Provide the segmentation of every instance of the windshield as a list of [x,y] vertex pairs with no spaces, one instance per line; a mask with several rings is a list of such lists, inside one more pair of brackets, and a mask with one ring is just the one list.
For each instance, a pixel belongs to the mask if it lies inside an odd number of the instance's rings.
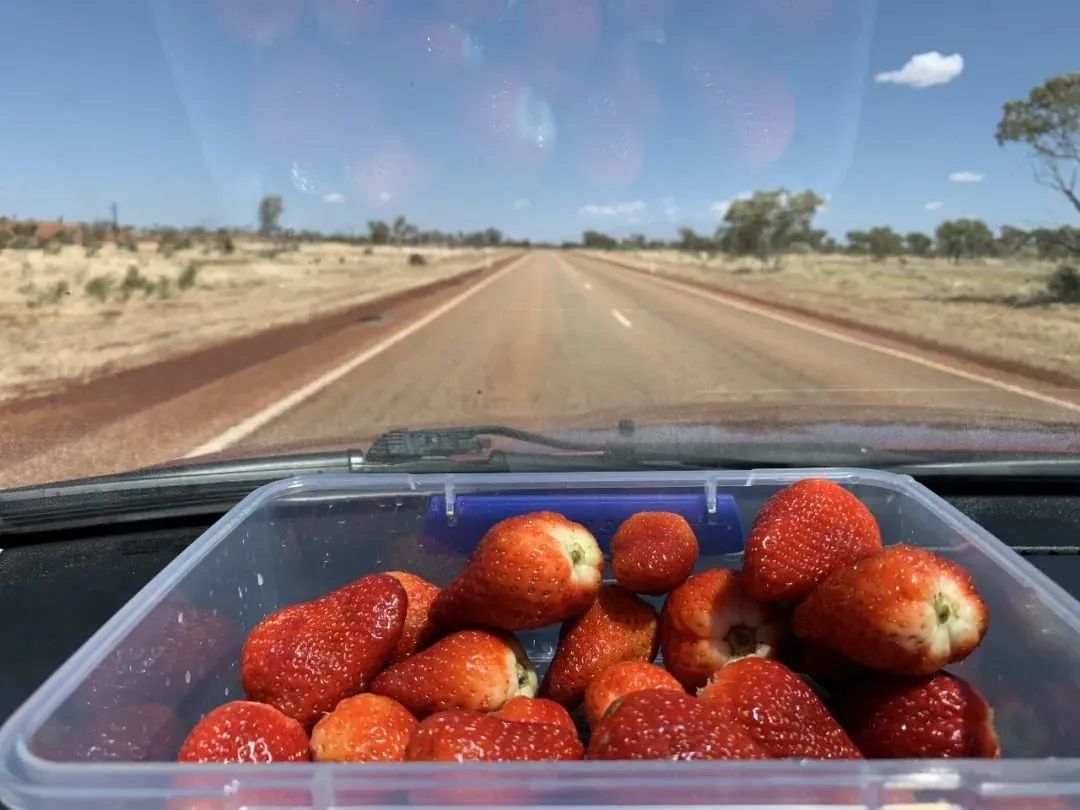
[[662,440],[692,458],[700,441],[778,444],[796,465],[805,446],[836,442],[930,458],[937,453],[1061,455],[1080,448],[1080,66],[1076,46],[1080,7],[1074,0],[939,2],[576,0],[477,0],[401,3],[384,0],[83,0],[79,3],[11,4],[0,27],[0,79],[5,115],[0,183],[0,488],[192,460],[365,447],[388,430],[499,425],[593,445]]

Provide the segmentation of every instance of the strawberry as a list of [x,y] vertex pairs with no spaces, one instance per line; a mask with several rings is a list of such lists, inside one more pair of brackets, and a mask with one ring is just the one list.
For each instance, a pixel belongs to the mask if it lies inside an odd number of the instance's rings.
[[436,712],[451,709],[494,711],[516,696],[534,697],[536,693],[537,677],[533,666],[519,645],[512,637],[484,630],[466,630],[447,635],[429,647],[383,671],[372,683],[371,691],[397,700],[418,718]]
[[871,671],[862,666],[829,649],[797,639],[791,639],[784,646],[783,660],[794,672],[807,676],[823,687],[848,682],[864,676]]
[[904,674],[929,674],[967,656],[978,645],[987,629],[988,612],[968,573],[961,566],[924,549],[899,544],[834,572],[797,607],[792,620],[795,633],[802,639],[828,648],[867,667]]
[[438,626],[445,628],[479,625],[512,631],[534,629],[578,615],[592,604],[601,585],[603,557],[594,537],[584,527],[552,512],[540,512],[506,519],[492,527],[483,537],[458,576],[439,593],[432,607],[432,618]]
[[666,689],[651,689],[632,693],[618,700],[594,729],[588,750],[589,759],[664,759],[683,760],[706,759],[764,759],[765,751],[737,725],[725,722],[724,716],[714,708],[687,694]]
[[801,678],[778,661],[747,657],[729,663],[713,674],[698,696],[699,700],[712,706],[732,722],[740,726],[773,758],[828,759],[862,759],[861,755],[843,729],[814,692]]
[[309,729],[323,714],[331,711],[341,699],[365,690],[371,679],[382,667],[400,637],[405,617],[407,597],[401,585],[391,576],[373,574],[318,599],[280,609],[264,619],[251,631],[242,649],[241,670],[243,684],[248,698],[273,705]]
[[312,760],[322,762],[402,762],[409,741],[417,726],[417,721],[401,704],[387,697],[365,693],[341,700],[331,713],[322,718],[312,730],[310,744]]
[[745,548],[744,571],[746,592],[754,599],[765,601],[796,601],[802,599],[831,572],[881,550],[882,544],[879,528],[872,514],[855,496],[837,484],[821,479],[804,479],[774,494],[761,509],[754,521]]
[[567,710],[561,705],[551,700],[543,698],[532,698],[524,696],[517,696],[509,700],[492,715],[506,721],[560,725],[576,732],[576,725]]
[[683,692],[683,687],[675,677],[662,668],[654,664],[642,661],[623,661],[610,666],[590,682],[585,692],[584,707],[586,719],[591,728],[595,728],[612,703],[625,695],[648,689],[668,689],[679,692]]
[[169,761],[175,756],[178,743],[184,738],[184,730],[179,718],[173,709],[160,703],[147,703],[134,706],[104,709],[83,719],[72,731],[64,735],[59,747],[64,753],[63,758],[75,761],[120,761],[124,762]]
[[852,686],[836,696],[837,715],[866,756],[875,758],[1000,757],[1000,749],[991,710],[983,696],[970,684],[960,678],[940,671],[934,675],[913,677],[878,675]]
[[658,617],[654,608],[619,586],[604,586],[592,606],[581,616],[564,625],[562,637],[541,686],[540,694],[571,708],[580,704],[590,681],[614,663],[625,660],[652,661],[655,657],[658,645]]
[[403,630],[397,643],[386,663],[391,665],[408,657],[429,644],[435,638],[435,629],[430,619],[430,609],[439,591],[437,587],[421,577],[407,572],[393,571],[387,574],[394,577],[405,590],[407,597],[407,607]]
[[199,721],[181,745],[177,761],[193,763],[256,763],[309,761],[309,737],[300,723],[271,706],[251,701],[232,701],[214,709]]
[[727,569],[713,569],[693,576],[669,595],[661,612],[660,627],[660,641],[665,667],[688,689],[696,689],[703,685],[711,673],[733,659],[749,655],[771,658],[775,657],[777,645],[784,634],[784,620],[779,610],[771,605],[752,601],[744,592],[741,574]]
[[617,583],[631,592],[650,594],[661,594],[669,592],[680,585],[690,576],[698,557],[698,542],[690,525],[681,515],[668,512],[640,512],[633,515],[620,525],[611,542],[611,564]]
[[434,714],[424,720],[414,734],[409,744],[406,758],[411,761],[506,761],[581,760],[585,752],[575,730],[558,725],[510,721],[476,711],[452,710]]

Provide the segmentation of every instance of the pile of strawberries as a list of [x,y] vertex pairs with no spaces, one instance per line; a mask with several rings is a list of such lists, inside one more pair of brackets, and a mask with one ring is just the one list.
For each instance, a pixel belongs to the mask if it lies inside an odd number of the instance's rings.
[[[691,526],[676,514],[644,511],[627,519],[612,539],[610,563],[617,585],[602,585],[604,558],[590,531],[553,512],[510,517],[487,532],[458,576],[442,590],[412,574],[397,572],[367,576],[320,598],[276,611],[254,627],[243,646],[241,668],[246,697],[211,710],[189,733],[179,753],[180,762],[367,761],[486,761],[608,759],[723,759],[913,757],[999,757],[989,706],[973,686],[941,669],[971,654],[987,630],[987,610],[965,569],[927,550],[903,545],[883,547],[877,522],[862,502],[835,483],[809,478],[778,492],[759,511],[749,535],[742,572],[717,568],[692,575],[699,553]],[[542,681],[513,634],[562,622],[558,646]],[[659,612],[639,595],[668,595]],[[582,736],[572,714],[579,709],[591,733]],[[661,650],[664,668],[652,663]]]

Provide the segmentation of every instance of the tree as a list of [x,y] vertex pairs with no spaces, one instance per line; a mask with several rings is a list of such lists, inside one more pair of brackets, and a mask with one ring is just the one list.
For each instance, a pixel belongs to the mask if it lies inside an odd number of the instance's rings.
[[487,246],[498,246],[503,240],[503,234],[498,228],[490,227],[484,231],[484,241]]
[[733,200],[724,216],[725,224],[718,229],[717,236],[724,250],[737,255],[752,255],[757,257],[763,265],[786,250],[795,242],[809,242],[813,217],[824,200],[809,190],[793,195],[782,188],[771,191],[757,191],[750,198]]
[[258,210],[259,228],[259,233],[264,236],[271,236],[279,232],[279,221],[283,211],[283,201],[281,195],[267,195],[261,199]]
[[846,233],[845,237],[847,242],[847,252],[862,255],[869,254],[870,250],[869,239],[869,234],[865,231],[852,230]]
[[394,237],[394,241],[399,244],[404,240],[408,225],[406,218],[402,215],[398,215],[395,219],[392,226],[392,230]]
[[591,230],[583,232],[582,239],[582,243],[586,248],[601,249],[612,249],[616,247],[617,243],[615,239],[605,234]]
[[1008,225],[1003,225],[999,231],[999,235],[997,239],[997,249],[1000,254],[1004,256],[1012,256],[1020,252],[1031,240],[1031,235],[1027,231],[1017,227]]
[[962,257],[993,255],[995,243],[993,234],[982,220],[960,219],[942,222],[936,229],[935,236],[939,252],[951,258],[957,263]]
[[882,261],[889,256],[898,255],[902,250],[903,242],[902,237],[887,226],[878,226],[870,229],[867,233],[867,242],[870,254],[875,261]]
[[930,251],[933,245],[933,240],[928,236],[920,232],[909,232],[904,238],[905,247],[907,252],[915,256],[926,256]]
[[1002,118],[998,125],[996,139],[999,145],[1011,142],[1023,142],[1032,149],[1037,162],[1036,180],[1062,193],[1080,213],[1080,196],[1075,189],[1080,171],[1080,73],[1071,73],[1051,78],[1029,92],[1028,98],[1008,102],[1004,105]]
[[686,227],[678,228],[679,239],[674,246],[678,249],[693,253],[708,252],[712,252],[716,246],[714,241],[705,236],[697,234],[692,228]]
[[390,236],[390,228],[385,221],[377,220],[370,220],[367,224],[370,237],[370,241],[374,244],[388,244]]
[[633,250],[640,250],[646,248],[647,242],[645,235],[638,233],[634,233],[623,239],[621,245],[623,248]]

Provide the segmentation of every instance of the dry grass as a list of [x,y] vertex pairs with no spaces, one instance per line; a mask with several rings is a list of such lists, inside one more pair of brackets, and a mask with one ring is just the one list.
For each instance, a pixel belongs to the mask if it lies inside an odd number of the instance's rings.
[[873,261],[865,258],[840,255],[787,256],[780,271],[764,271],[755,260],[717,257],[708,260],[676,251],[609,253],[617,261],[705,282],[723,289],[792,304],[929,339],[939,344],[973,351],[1080,379],[1080,306],[1045,301],[1046,282],[1055,265],[1031,260],[1012,261],[992,259],[952,262],[938,258]]
[[[296,251],[277,251],[271,244],[255,240],[239,240],[230,255],[201,244],[165,257],[153,242],[143,242],[135,253],[107,244],[90,257],[82,246],[67,246],[52,255],[39,249],[0,251],[0,384],[0,400],[53,389],[68,381],[88,378],[105,369],[129,368],[273,325],[297,321],[453,275],[494,260],[503,252],[487,249],[366,247],[334,243],[304,244]],[[426,265],[408,264],[409,253],[423,254]]]

